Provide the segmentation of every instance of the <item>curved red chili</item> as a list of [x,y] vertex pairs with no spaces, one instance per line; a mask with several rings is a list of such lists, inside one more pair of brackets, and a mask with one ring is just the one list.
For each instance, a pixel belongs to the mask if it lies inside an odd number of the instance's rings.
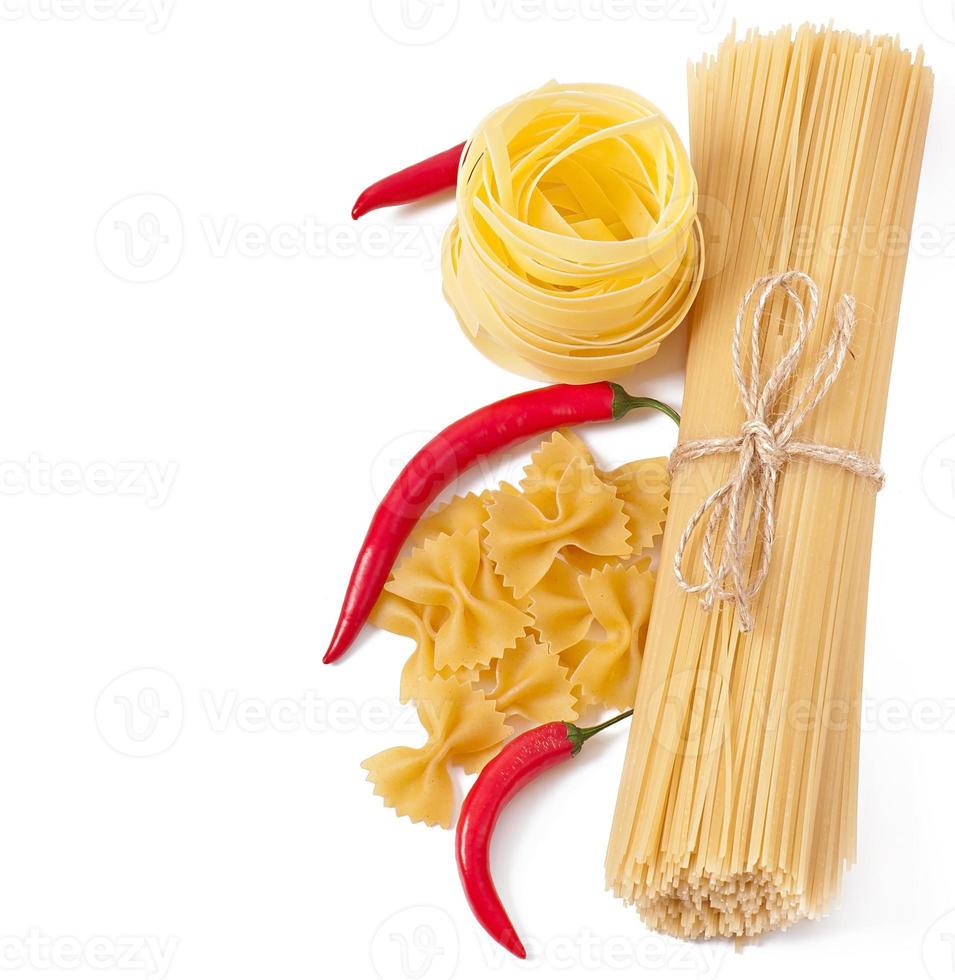
[[653,398],[630,396],[621,386],[607,381],[581,385],[557,384],[508,397],[476,411],[451,424],[423,447],[405,466],[377,508],[363,542],[349,582],[336,628],[323,659],[328,664],[340,658],[360,631],[377,600],[404,542],[417,522],[441,491],[457,476],[481,458],[524,439],[566,425],[621,418],[635,408],[653,408],[680,422],[675,410]]
[[493,882],[489,861],[490,841],[497,819],[506,803],[524,786],[546,770],[578,753],[586,740],[603,729],[633,714],[631,709],[597,726],[582,728],[570,723],[559,722],[542,725],[513,738],[497,756],[484,767],[463,803],[456,831],[456,856],[459,875],[469,904],[477,919],[489,935],[517,957],[526,959],[526,951],[503,906]]
[[456,185],[459,165],[465,146],[465,142],[394,173],[372,184],[359,195],[352,209],[352,218],[356,219],[369,212],[379,208],[409,203]]

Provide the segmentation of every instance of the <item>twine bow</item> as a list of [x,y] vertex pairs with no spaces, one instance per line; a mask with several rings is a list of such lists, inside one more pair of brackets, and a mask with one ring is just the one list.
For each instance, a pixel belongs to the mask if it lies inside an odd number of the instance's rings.
[[[749,631],[754,623],[749,604],[760,590],[768,574],[776,525],[775,511],[780,472],[791,459],[799,458],[839,466],[869,481],[877,491],[884,485],[884,473],[876,461],[850,450],[795,440],[794,434],[827,393],[841,371],[856,323],[854,298],[846,293],[836,306],[834,330],[805,386],[794,394],[784,412],[776,405],[795,377],[798,361],[815,323],[819,304],[819,288],[810,276],[797,270],[761,277],[746,291],[737,314],[732,349],[733,371],[746,417],[738,436],[692,440],[679,444],[670,457],[671,474],[690,461],[714,454],[738,454],[738,464],[729,479],[706,498],[688,521],[673,558],[677,583],[688,593],[700,593],[703,609],[710,609],[716,601],[736,603],[741,632]],[[775,290],[782,290],[795,308],[798,326],[795,340],[776,365],[761,389],[760,337],[766,308]],[[702,542],[703,581],[692,585],[683,574],[683,561],[688,542],[708,511]],[[759,294],[752,317],[749,377],[744,376],[741,351],[744,319],[753,296]],[[758,560],[750,571],[747,556],[758,538]],[[795,288],[803,283],[808,294],[808,308]]]

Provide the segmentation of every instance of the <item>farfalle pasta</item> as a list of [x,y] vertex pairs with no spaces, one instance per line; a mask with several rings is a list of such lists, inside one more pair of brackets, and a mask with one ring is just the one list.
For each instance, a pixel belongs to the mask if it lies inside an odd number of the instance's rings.
[[498,710],[509,716],[515,715],[538,724],[554,720],[574,721],[578,716],[573,686],[567,675],[567,669],[547,647],[529,635],[520,639],[514,648],[498,659],[490,672],[491,686],[487,694]]
[[434,665],[437,670],[485,666],[514,644],[532,622],[531,617],[515,605],[513,598],[491,569],[481,567],[488,559],[482,552],[479,529],[440,535],[413,552],[396,571],[385,590],[415,603],[444,608],[448,614],[437,630],[434,639]]
[[524,467],[524,477],[520,482],[520,487],[525,496],[544,507],[549,507],[564,472],[579,458],[594,467],[594,461],[586,445],[580,437],[571,430],[558,430],[532,454],[530,463]]
[[666,457],[632,461],[608,472],[597,468],[592,456],[583,440],[571,430],[558,430],[532,455],[530,464],[524,468],[525,475],[520,484],[523,493],[533,501],[546,504],[567,467],[578,458],[593,466],[596,479],[615,488],[624,505],[631,545],[634,555],[653,546],[653,540],[662,533],[668,499],[669,479]]
[[613,470],[601,473],[602,479],[616,488],[618,497],[622,500],[633,551],[637,554],[653,546],[654,539],[662,534],[668,502],[669,478],[666,458],[659,457],[627,463]]
[[427,610],[440,614],[445,612],[434,607],[424,607],[387,592],[383,592],[369,618],[369,622],[383,630],[412,639],[415,643],[415,649],[402,670],[398,699],[404,704],[413,697],[417,680],[421,677],[433,676],[437,671],[434,665],[434,639],[438,624],[427,618]]
[[631,553],[627,523],[622,504],[613,488],[600,481],[593,466],[580,457],[575,457],[564,470],[552,493],[536,492],[533,498],[506,486],[491,495],[487,528],[487,548],[497,571],[518,597],[526,596],[548,571],[561,550],[572,546],[590,554],[611,557],[626,557]]
[[527,724],[576,720],[582,706],[597,704],[619,707],[630,705],[640,666],[643,631],[654,584],[647,557],[634,562],[632,556],[651,546],[666,514],[666,460],[635,461],[604,473],[576,432],[554,431],[532,455],[519,486],[457,496],[421,519],[409,539],[412,547],[394,570],[370,618],[375,625],[412,640],[416,646],[401,671],[400,701],[414,701],[430,737],[424,747],[389,749],[364,763],[379,795],[398,812],[430,824],[448,826],[454,813],[448,766],[478,773],[511,733],[505,717]]
[[[405,664],[401,676],[399,698],[404,704],[412,697],[416,681],[420,676],[429,677],[439,674],[444,677],[456,676],[471,680],[477,676],[476,671],[462,668],[452,671],[447,665],[439,670],[434,661],[434,641],[439,626],[447,619],[448,610],[440,606],[417,604],[385,590],[370,617],[370,622],[380,628],[415,640],[416,648]],[[411,552],[423,546],[430,539],[457,531],[476,529],[482,538],[485,533],[482,525],[487,518],[486,504],[489,495],[485,492],[481,494],[469,493],[456,497],[436,508],[419,521],[407,541]],[[486,587],[490,584],[487,575],[490,562],[482,561],[480,576]]]
[[583,571],[559,556],[544,576],[529,593],[531,613],[534,619],[535,628],[542,639],[554,653],[558,653],[583,639],[587,635],[593,616],[578,582]]
[[593,635],[562,651],[559,657],[571,670],[570,679],[579,686],[583,699],[620,710],[633,706],[642,660],[643,644],[655,585],[648,556],[629,566],[617,565],[581,578],[580,586],[594,619]]
[[452,498],[448,503],[439,506],[427,514],[419,521],[409,537],[408,542],[411,550],[423,546],[427,540],[443,535],[478,528],[483,536],[483,525],[488,517],[486,507],[490,497],[487,491],[481,494],[470,493]]
[[476,676],[476,672],[465,670],[452,671],[447,668],[439,671],[434,662],[435,638],[438,629],[447,617],[447,610],[437,606],[422,606],[386,591],[382,594],[368,621],[379,628],[415,640],[415,649],[403,667],[400,680],[399,699],[404,704],[414,697],[418,681],[422,678],[430,678],[438,674],[444,677],[456,676],[470,680]]
[[447,679],[438,676],[418,681],[416,697],[418,716],[429,737],[420,749],[401,746],[385,750],[361,762],[376,793],[401,816],[408,816],[413,821],[450,828],[453,817],[454,797],[453,785],[448,765],[456,757],[468,757],[492,751],[512,733],[503,715],[483,693],[472,685],[456,678]]

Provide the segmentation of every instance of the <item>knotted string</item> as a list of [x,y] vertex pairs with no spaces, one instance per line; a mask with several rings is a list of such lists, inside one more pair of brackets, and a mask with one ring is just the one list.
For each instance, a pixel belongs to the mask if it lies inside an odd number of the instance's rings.
[[[737,436],[686,441],[677,446],[669,460],[671,474],[690,461],[714,454],[739,454],[736,469],[725,483],[708,495],[687,523],[673,559],[677,583],[688,593],[702,593],[701,604],[705,610],[721,599],[737,605],[741,632],[749,631],[754,623],[749,604],[764,584],[769,568],[776,526],[775,511],[780,472],[791,459],[798,458],[839,466],[869,481],[877,491],[884,485],[884,474],[877,462],[854,451],[795,440],[799,427],[827,393],[841,371],[856,323],[854,298],[846,293],[835,309],[835,327],[806,385],[791,398],[788,408],[781,412],[776,404],[795,376],[799,359],[816,321],[820,289],[810,276],[797,270],[761,277],[745,293],[737,315],[732,347],[733,370],[746,418]],[[782,290],[795,308],[798,326],[795,339],[761,387],[760,339],[766,308],[775,290]],[[683,574],[683,560],[690,539],[708,511],[702,542],[703,581],[692,585]],[[749,376],[744,375],[742,348],[744,319],[753,296],[759,294],[752,317]],[[758,560],[755,568],[747,574],[747,554],[758,539]],[[808,294],[808,309],[795,288],[803,283]]]

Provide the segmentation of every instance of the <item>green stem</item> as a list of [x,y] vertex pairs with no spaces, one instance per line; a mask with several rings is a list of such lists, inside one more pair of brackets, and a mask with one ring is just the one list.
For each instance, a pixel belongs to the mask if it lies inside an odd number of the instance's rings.
[[620,721],[633,715],[633,709],[630,709],[606,721],[594,726],[582,728],[570,723],[565,723],[567,730],[567,736],[572,745],[572,755],[577,755],[585,742],[594,735],[608,727]]
[[680,422],[680,415],[670,406],[654,398],[645,396],[632,396],[626,390],[616,383],[609,382],[613,391],[612,408],[612,415],[615,420],[619,420],[634,409],[645,408],[651,408],[668,416],[679,426]]

